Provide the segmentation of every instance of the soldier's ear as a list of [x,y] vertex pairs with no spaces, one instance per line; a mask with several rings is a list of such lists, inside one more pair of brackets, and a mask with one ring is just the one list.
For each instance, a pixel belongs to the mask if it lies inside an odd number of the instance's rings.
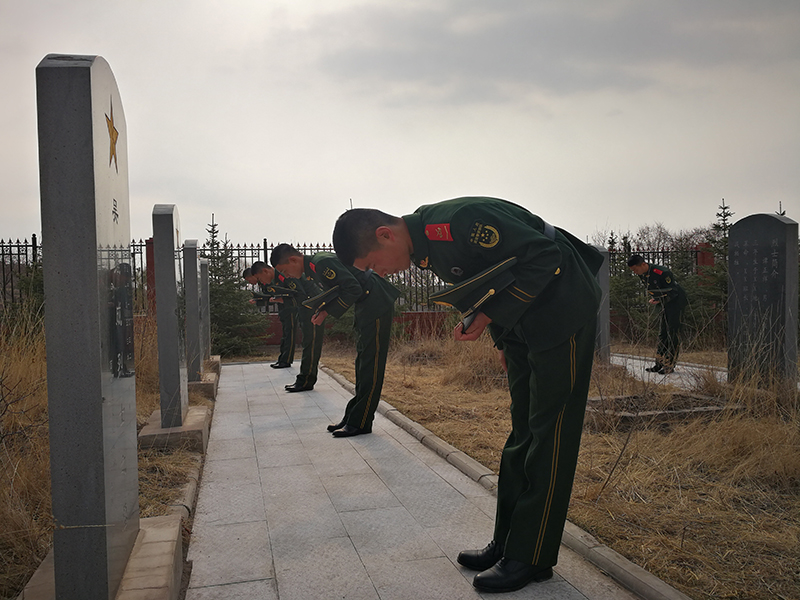
[[394,241],[395,235],[394,231],[390,227],[386,226],[379,226],[376,230],[375,234],[379,240]]

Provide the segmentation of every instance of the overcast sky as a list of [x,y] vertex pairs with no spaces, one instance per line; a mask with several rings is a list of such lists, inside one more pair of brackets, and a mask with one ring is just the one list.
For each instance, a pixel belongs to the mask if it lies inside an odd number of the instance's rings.
[[226,0],[39,1],[0,0],[0,238],[29,236],[40,231],[34,68],[47,53],[98,54],[108,61],[117,79],[127,120],[132,236],[150,237],[153,204],[177,204],[184,238],[204,239],[211,214],[234,242],[329,242],[335,217],[350,206],[374,207],[402,216],[418,206],[462,195],[492,195],[513,201],[585,239],[598,230],[633,230],[658,221],[674,231],[710,224],[723,197],[739,217],[777,210],[780,202],[790,218],[800,222],[800,2],[796,0]]

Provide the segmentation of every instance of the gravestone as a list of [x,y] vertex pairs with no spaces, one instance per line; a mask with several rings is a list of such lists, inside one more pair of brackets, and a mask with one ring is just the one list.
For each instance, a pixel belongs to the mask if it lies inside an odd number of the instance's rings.
[[122,104],[113,73],[105,60],[97,56],[70,56],[50,54],[36,68],[44,284],[48,307],[45,311],[52,508],[55,524],[53,539],[56,597],[95,600],[114,598],[139,529],[136,415],[131,302],[132,295],[128,179],[127,132]]
[[199,266],[198,261],[198,243],[196,239],[191,239],[184,242],[183,251],[184,275],[185,321],[187,368],[187,377],[189,382],[202,381],[202,360],[200,320],[200,295],[198,275]]
[[188,405],[188,390],[184,332],[179,313],[178,299],[180,274],[180,261],[176,259],[176,251],[180,243],[180,228],[178,211],[176,205],[154,205],[152,216],[153,224],[153,244],[156,298],[156,313],[157,317],[160,393],[160,420],[162,429],[182,426]]
[[200,259],[200,297],[201,307],[200,311],[201,323],[201,335],[202,359],[207,361],[210,357],[211,342],[210,321],[210,301],[209,280],[208,259]]
[[729,382],[742,376],[758,378],[766,383],[777,379],[793,383],[797,378],[798,248],[798,224],[785,216],[769,214],[756,214],[738,221],[730,230],[728,244],[729,277],[728,336],[728,370]]
[[601,253],[603,257],[603,262],[596,276],[596,278],[601,290],[601,303],[597,315],[596,346],[597,357],[604,362],[610,362],[610,274],[609,251],[602,246],[594,245],[593,247]]

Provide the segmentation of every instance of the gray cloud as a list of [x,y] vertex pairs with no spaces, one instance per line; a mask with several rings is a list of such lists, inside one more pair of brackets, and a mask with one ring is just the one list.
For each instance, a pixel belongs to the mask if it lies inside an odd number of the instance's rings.
[[536,2],[523,0],[488,3],[475,0],[454,0],[412,9],[395,5],[352,9],[320,19],[309,33],[323,41],[318,67],[332,77],[362,85],[377,83],[397,87],[416,85],[415,93],[440,101],[442,96],[466,95],[474,102],[513,96],[521,88],[550,94],[563,95],[607,89],[629,91],[659,84],[661,67],[699,70],[722,66],[755,69],[800,58],[800,6],[795,2],[749,2],[740,0],[603,3],[607,8],[599,10],[594,2]]

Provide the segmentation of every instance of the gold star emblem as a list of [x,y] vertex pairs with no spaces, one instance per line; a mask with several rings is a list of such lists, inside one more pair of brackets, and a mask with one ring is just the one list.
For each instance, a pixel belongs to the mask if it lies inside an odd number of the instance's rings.
[[116,145],[119,135],[118,130],[114,127],[113,106],[110,99],[110,109],[111,117],[107,114],[105,115],[110,139],[109,164],[109,168],[113,160],[117,174],[118,172],[118,167],[116,149]]

